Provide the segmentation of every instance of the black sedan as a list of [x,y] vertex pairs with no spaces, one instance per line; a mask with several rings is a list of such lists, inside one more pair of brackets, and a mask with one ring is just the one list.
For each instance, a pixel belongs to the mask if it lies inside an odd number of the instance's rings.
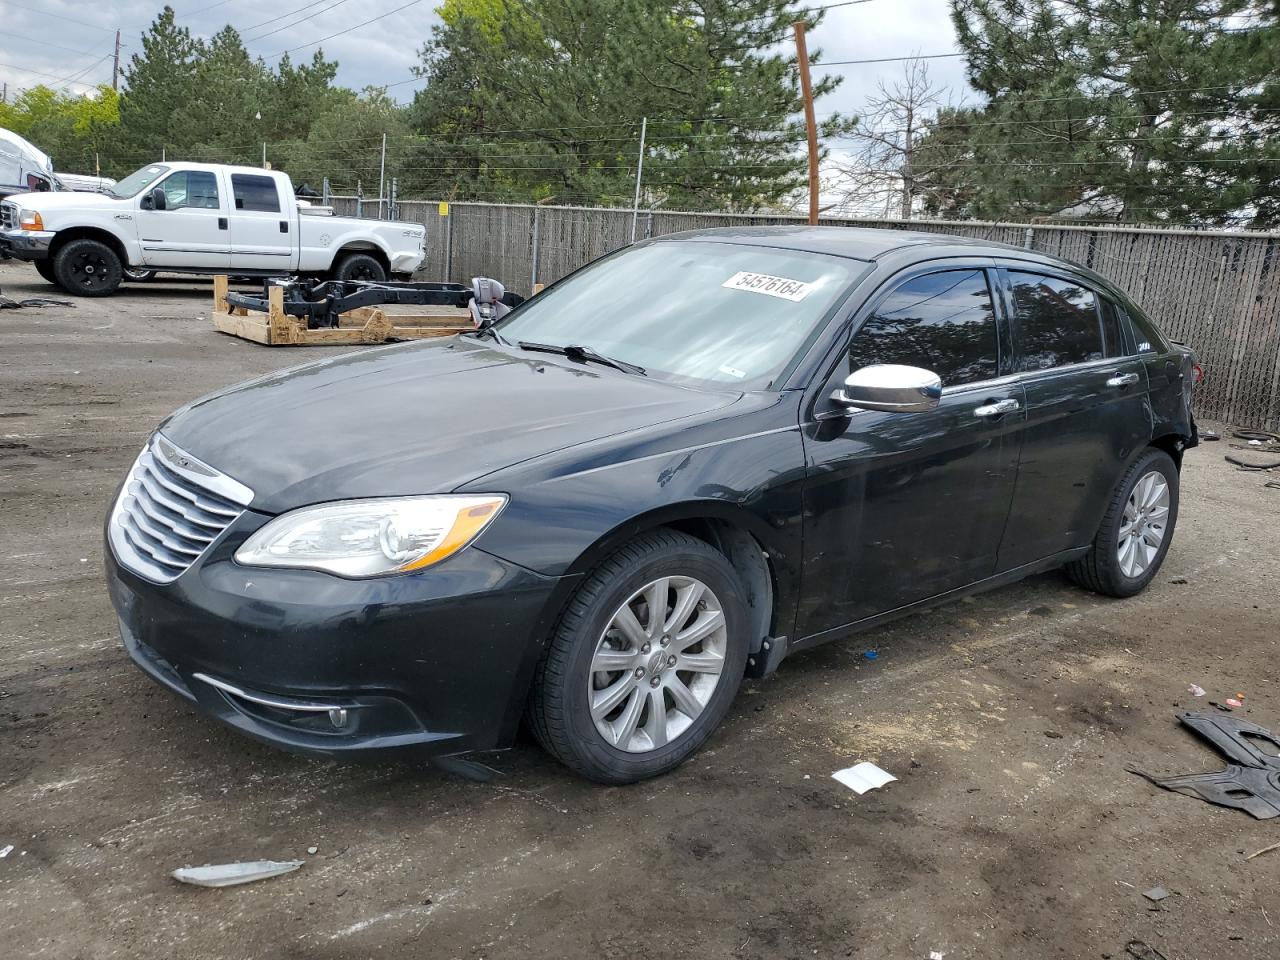
[[438,758],[509,745],[523,719],[554,756],[590,779],[619,784],[667,772],[699,748],[726,714],[744,676],[766,676],[792,653],[956,597],[1060,566],[1083,587],[1120,598],[1144,589],[1162,564],[1175,529],[1182,453],[1198,439],[1190,410],[1193,355],[1165,339],[1126,295],[1092,271],[1030,251],[936,235],[844,228],[779,227],[698,231],[634,245],[585,267],[476,333],[343,355],[239,385],[181,408],[161,424],[126,477],[107,522],[107,576],[128,653],[157,681],[244,733],[287,748],[338,755],[413,744]]

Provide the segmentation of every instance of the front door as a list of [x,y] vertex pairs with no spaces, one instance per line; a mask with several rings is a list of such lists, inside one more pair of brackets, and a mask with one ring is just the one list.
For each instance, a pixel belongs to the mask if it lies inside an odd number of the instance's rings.
[[230,237],[227,205],[219,190],[217,175],[212,171],[182,170],[170,174],[157,185],[165,194],[165,209],[138,209],[137,214],[137,233],[146,266],[159,268],[164,266],[227,269],[230,264]]
[[[807,422],[803,424],[808,472],[805,495],[803,595],[796,633],[799,638],[835,629],[988,577],[993,573],[1013,488],[1022,415],[1022,392],[1007,374],[987,268],[970,262],[947,269],[934,266],[895,279],[884,294],[878,294],[817,396]],[[828,400],[831,391],[854,369],[874,363],[906,364],[933,370],[943,381],[943,396],[937,409],[918,413],[843,411]]]
[[1152,426],[1148,408],[1146,368],[1134,352],[1112,302],[1079,277],[1011,265],[1000,281],[1010,308],[1015,359],[1026,394],[1026,425],[1006,539],[1000,550],[999,568],[1010,569],[1092,542],[1109,498],[1127,461],[1149,441]]
[[263,174],[232,173],[230,177],[235,212],[232,223],[233,242],[232,267],[253,270],[273,270],[282,275],[290,273],[296,264],[297,238],[293,235],[296,204],[292,197],[281,198],[276,178]]

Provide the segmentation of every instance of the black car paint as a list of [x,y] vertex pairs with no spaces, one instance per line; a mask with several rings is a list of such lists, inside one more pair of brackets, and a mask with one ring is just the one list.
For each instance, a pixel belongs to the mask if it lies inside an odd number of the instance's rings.
[[[1161,339],[1141,358],[946,391],[938,411],[912,415],[838,411],[828,398],[849,340],[877,295],[908,274],[951,264],[979,265],[999,281],[1002,266],[1030,266],[1073,277],[1135,309],[1111,284],[1086,270],[1032,252],[942,237],[838,228],[702,231],[681,237],[836,253],[869,263],[774,390],[740,393],[731,388],[677,384],[469,337],[376,349],[270,376],[190,404],[160,425],[169,440],[257,491],[251,507],[195,566],[169,585],[152,584],[107,559],[108,579],[135,657],[164,683],[156,659],[177,669],[175,688],[245,732],[283,746],[331,753],[413,742],[445,754],[504,745],[512,739],[545,638],[585,571],[642,530],[667,524],[746,532],[768,557],[771,614],[757,620],[752,652],[769,636],[777,648],[804,648],[929,604],[1061,563],[1086,549],[1117,476],[1152,441],[1179,451],[1196,440],[1185,388],[1191,357]],[[451,492],[506,493],[511,499],[498,520],[463,552],[421,573],[358,582],[317,572],[256,569],[235,564],[234,550],[273,514],[331,499]],[[358,724],[341,733],[299,729],[204,687],[190,676],[201,670],[258,691],[289,697],[383,697],[410,718],[398,731]],[[1119,367],[1142,369],[1146,380],[1124,395],[1102,394],[1096,379]],[[1010,310],[1003,296],[997,299],[1002,377],[1015,370]],[[972,407],[1005,396],[1023,401],[1015,415],[973,423]],[[1004,514],[1010,507],[1026,528],[1006,544]]]

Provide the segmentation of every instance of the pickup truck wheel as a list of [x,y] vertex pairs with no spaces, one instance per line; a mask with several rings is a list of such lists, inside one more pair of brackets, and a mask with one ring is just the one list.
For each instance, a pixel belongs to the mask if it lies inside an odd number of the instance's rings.
[[600,783],[623,784],[663,774],[678,766],[703,744],[726,715],[744,676],[749,629],[742,587],[728,558],[706,543],[677,531],[661,530],[637,538],[596,568],[573,596],[536,671],[528,714],[534,734],[548,752],[579,774]]
[[133,282],[147,282],[155,278],[157,271],[145,269],[126,269],[123,270],[124,281]]
[[72,295],[93,297],[110,295],[118,289],[122,281],[123,271],[120,259],[110,247],[96,240],[83,239],[70,242],[57,253],[53,265],[56,278],[64,290]]
[[51,261],[45,259],[33,261],[33,264],[39,276],[49,283],[57,285],[58,281]]
[[355,253],[345,256],[337,264],[331,274],[334,280],[349,281],[382,282],[386,280],[386,273],[380,262],[371,255]]

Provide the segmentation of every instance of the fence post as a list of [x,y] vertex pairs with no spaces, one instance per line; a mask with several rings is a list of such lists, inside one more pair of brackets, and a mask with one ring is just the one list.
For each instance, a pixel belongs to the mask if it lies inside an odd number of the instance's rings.
[[631,242],[635,242],[638,218],[639,202],[640,196],[647,125],[647,117],[642,117],[642,122],[636,173],[633,204],[633,214],[631,228]]
[[393,221],[398,220],[396,206],[398,187],[398,178],[393,177],[391,181],[389,203],[389,219]]
[[531,294],[536,292],[538,281],[538,265],[540,222],[540,207],[534,205],[531,232],[531,275],[530,286]]
[[449,282],[451,276],[452,256],[453,224],[454,217],[451,203],[450,215],[446,217],[445,257],[444,260],[444,282]]
[[357,181],[356,198],[356,217],[360,219],[363,215],[363,193],[362,182],[359,178]]
[[1024,248],[1029,250],[1034,248],[1034,233],[1033,228],[1027,226],[1024,236]]
[[331,187],[329,177],[325,176],[322,180],[322,204],[328,206],[331,201]]

